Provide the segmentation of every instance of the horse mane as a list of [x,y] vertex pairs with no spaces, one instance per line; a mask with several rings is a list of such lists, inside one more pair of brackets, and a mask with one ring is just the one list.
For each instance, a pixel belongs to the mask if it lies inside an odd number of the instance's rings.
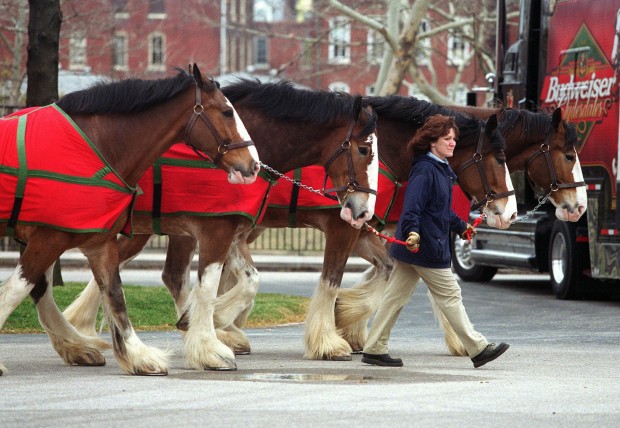
[[[436,114],[440,114],[455,117],[459,132],[458,144],[466,147],[472,145],[476,145],[479,141],[475,138],[466,138],[474,135],[478,135],[480,128],[485,125],[485,121],[480,120],[461,112],[454,110],[413,97],[409,97],[394,95],[382,97],[376,96],[364,97],[364,103],[371,105],[380,116],[394,120],[405,122],[420,128],[428,117]],[[503,139],[499,139],[493,138],[493,144],[495,149],[503,149]]]
[[[101,81],[86,89],[69,93],[61,98],[56,104],[68,114],[102,114],[119,113],[123,114],[140,112],[168,100],[186,89],[191,84],[195,83],[194,77],[183,70],[177,69],[178,72],[176,76],[155,80],[127,79],[115,82],[109,82]],[[209,91],[215,89],[215,82],[208,79],[203,84],[203,89]]]
[[[499,123],[500,132],[505,135],[511,132],[519,131],[525,139],[532,140],[541,135],[545,135],[552,124],[552,115],[542,112],[534,112],[526,110],[514,109],[504,109],[501,114],[501,119]],[[575,148],[577,143],[577,132],[574,124],[570,124],[564,120],[562,122],[565,128],[566,136],[564,150],[571,150]]]
[[353,119],[358,119],[354,115],[354,106],[355,96],[344,93],[320,90],[302,89],[295,87],[293,83],[287,80],[282,80],[274,82],[261,83],[258,79],[240,78],[237,81],[222,88],[224,95],[234,104],[242,99],[245,104],[257,108],[270,117],[285,120],[300,120],[315,123],[325,123],[340,119],[344,116]]

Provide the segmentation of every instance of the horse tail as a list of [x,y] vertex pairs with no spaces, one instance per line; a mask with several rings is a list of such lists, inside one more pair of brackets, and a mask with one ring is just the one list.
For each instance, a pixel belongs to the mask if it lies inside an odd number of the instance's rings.
[[440,327],[444,334],[444,339],[450,353],[455,356],[466,356],[468,355],[462,343],[456,334],[454,330],[436,303],[430,291],[427,292],[435,318],[438,322]]

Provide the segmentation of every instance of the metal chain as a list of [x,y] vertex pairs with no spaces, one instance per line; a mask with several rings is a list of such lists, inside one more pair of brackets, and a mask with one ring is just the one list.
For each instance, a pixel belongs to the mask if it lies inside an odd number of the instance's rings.
[[531,210],[526,212],[526,215],[519,219],[515,220],[512,224],[513,224],[527,220],[530,216],[534,214],[541,206],[547,202],[549,196],[548,194],[544,196],[543,196],[538,199],[538,204]]
[[284,179],[303,189],[313,192],[322,196],[325,196],[323,190],[315,189],[311,187],[289,177],[267,165],[259,161],[261,167],[265,169],[279,177]]

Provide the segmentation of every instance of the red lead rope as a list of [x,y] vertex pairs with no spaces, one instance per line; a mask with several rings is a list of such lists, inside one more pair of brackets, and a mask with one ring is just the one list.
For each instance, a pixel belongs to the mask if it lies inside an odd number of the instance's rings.
[[[373,233],[379,237],[384,239],[388,242],[390,243],[394,243],[407,246],[406,245],[408,244],[404,241],[402,241],[392,237],[382,234],[374,228],[367,223],[365,223],[367,230]],[[411,251],[414,252],[418,252],[418,249]]]
[[[367,223],[365,223],[367,230],[373,233],[379,237],[385,240],[389,243],[395,243],[401,245],[406,245],[408,244],[404,241],[399,240],[394,237],[389,236],[382,234],[374,228]],[[476,218],[472,224],[472,227],[475,228],[481,224],[485,216],[484,214],[483,214]],[[465,236],[470,243],[472,239],[472,230],[466,230]],[[417,253],[418,249],[411,251]]]

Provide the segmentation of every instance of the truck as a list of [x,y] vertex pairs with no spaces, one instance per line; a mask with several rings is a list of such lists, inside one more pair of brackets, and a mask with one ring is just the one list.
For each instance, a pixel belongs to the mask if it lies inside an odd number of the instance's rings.
[[453,238],[453,268],[462,280],[483,282],[491,280],[500,268],[515,268],[549,273],[552,291],[558,299],[579,298],[604,282],[606,286],[620,291],[620,212],[617,208],[617,195],[620,188],[620,175],[618,165],[620,154],[619,114],[620,32],[620,0],[498,0],[496,74],[490,78],[495,98],[505,107],[549,112],[561,106],[564,119],[575,124],[579,138],[578,153],[587,189],[587,211],[576,223],[557,220],[551,203],[542,204],[522,173],[513,174],[519,209],[517,221],[504,231],[481,225],[472,241],[464,241],[457,237]]

